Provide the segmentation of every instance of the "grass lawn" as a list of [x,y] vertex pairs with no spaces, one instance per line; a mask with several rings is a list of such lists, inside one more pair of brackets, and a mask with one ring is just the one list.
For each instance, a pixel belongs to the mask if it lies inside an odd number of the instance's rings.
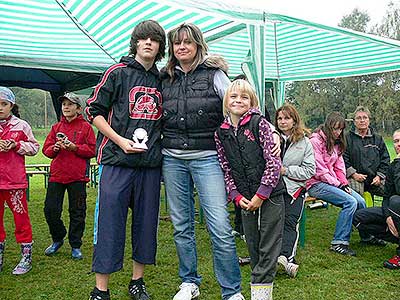
[[[383,248],[360,246],[357,231],[352,234],[351,245],[357,252],[358,257],[345,257],[328,251],[339,209],[330,206],[329,209],[307,210],[307,238],[305,248],[299,249],[297,258],[301,266],[298,276],[294,280],[279,272],[274,284],[274,300],[295,299],[303,300],[320,299],[398,299],[398,286],[400,273],[382,268],[382,262],[395,253],[395,245],[388,245]],[[6,208],[5,217],[5,226],[8,234],[4,267],[0,277],[0,300],[29,299],[33,300],[88,299],[88,295],[94,284],[94,274],[90,273],[91,267],[93,220],[96,192],[95,188],[88,188],[88,202],[87,223],[82,250],[85,258],[81,261],[73,261],[70,257],[70,248],[67,242],[55,257],[46,257],[43,252],[51,241],[43,213],[45,191],[42,175],[37,175],[31,178],[31,194],[29,206],[34,236],[33,270],[27,274],[19,277],[11,275],[12,270],[19,260],[19,249],[13,234],[14,227],[10,210]],[[178,263],[172,236],[173,229],[170,221],[160,220],[157,265],[147,268],[145,281],[153,300],[172,299],[180,283],[177,273]],[[199,264],[199,272],[203,277],[200,300],[220,300],[219,291],[212,267],[212,257],[208,235],[204,224],[196,224]],[[127,286],[131,275],[130,242],[129,237],[126,244],[125,268],[111,276],[110,287],[112,299],[128,300]],[[246,299],[250,299],[249,287],[250,275],[250,266],[241,267],[243,290]],[[246,255],[247,251],[243,241],[237,240],[238,255]],[[39,155],[27,162],[36,163],[49,161]],[[163,198],[161,200],[161,216],[167,216]],[[65,202],[63,219],[67,221],[68,211]],[[128,237],[130,231],[130,222],[127,227]],[[43,142],[43,136],[38,138]]]

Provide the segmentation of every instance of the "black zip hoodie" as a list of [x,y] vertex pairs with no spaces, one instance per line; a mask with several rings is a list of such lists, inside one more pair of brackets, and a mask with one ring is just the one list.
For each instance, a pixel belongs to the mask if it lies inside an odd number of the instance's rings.
[[97,139],[97,162],[101,164],[122,166],[129,167],[157,167],[161,166],[161,131],[162,99],[160,88],[159,72],[155,65],[150,69],[147,72],[144,67],[131,56],[121,57],[120,63],[112,66],[105,71],[100,81],[95,88],[91,96],[87,101],[87,106],[85,110],[90,122],[98,115],[103,116],[110,126],[120,135],[131,140],[136,128],[142,128],[146,130],[148,135],[148,140],[146,143],[148,149],[145,153],[125,154],[121,148],[99,132]]

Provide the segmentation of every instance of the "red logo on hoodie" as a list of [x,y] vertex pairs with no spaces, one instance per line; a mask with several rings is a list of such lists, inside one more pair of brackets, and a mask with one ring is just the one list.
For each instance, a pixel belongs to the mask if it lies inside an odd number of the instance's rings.
[[129,104],[130,118],[135,119],[158,120],[161,118],[162,111],[162,97],[160,92],[155,88],[146,87],[142,86],[137,86],[132,88],[129,94]]

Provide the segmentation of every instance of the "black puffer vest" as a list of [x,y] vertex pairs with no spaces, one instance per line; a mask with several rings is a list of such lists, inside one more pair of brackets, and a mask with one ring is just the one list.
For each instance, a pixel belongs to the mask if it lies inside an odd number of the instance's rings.
[[162,145],[165,148],[189,150],[215,150],[214,133],[223,120],[222,105],[222,101],[216,93],[214,89],[214,78],[215,72],[219,69],[207,67],[203,64],[198,66],[194,71],[186,74],[175,68],[175,80],[171,84],[169,76],[163,77],[162,84],[163,106],[162,133],[163,134]]
[[[225,154],[231,168],[233,178],[239,193],[249,200],[255,195],[260,185],[261,180],[265,167],[266,162],[263,156],[263,150],[260,145],[259,134],[259,124],[261,115],[253,115],[250,121],[239,128],[236,135],[232,128],[226,129],[219,127],[217,131],[218,136],[224,148]],[[285,193],[285,188],[281,177],[270,196],[272,197]],[[248,139],[248,137],[244,134],[245,130],[250,130],[255,138],[254,141]]]

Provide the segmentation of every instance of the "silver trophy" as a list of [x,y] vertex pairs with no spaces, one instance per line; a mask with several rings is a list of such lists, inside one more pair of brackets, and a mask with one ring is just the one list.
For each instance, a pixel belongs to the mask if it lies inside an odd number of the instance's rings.
[[146,144],[147,140],[148,142],[148,137],[147,132],[145,129],[141,128],[136,128],[132,136],[132,140],[134,141],[133,147],[135,148],[147,150],[148,148]]
[[57,132],[56,135],[57,140],[62,142],[64,145],[68,146],[71,142],[69,141],[67,135],[62,132]]

